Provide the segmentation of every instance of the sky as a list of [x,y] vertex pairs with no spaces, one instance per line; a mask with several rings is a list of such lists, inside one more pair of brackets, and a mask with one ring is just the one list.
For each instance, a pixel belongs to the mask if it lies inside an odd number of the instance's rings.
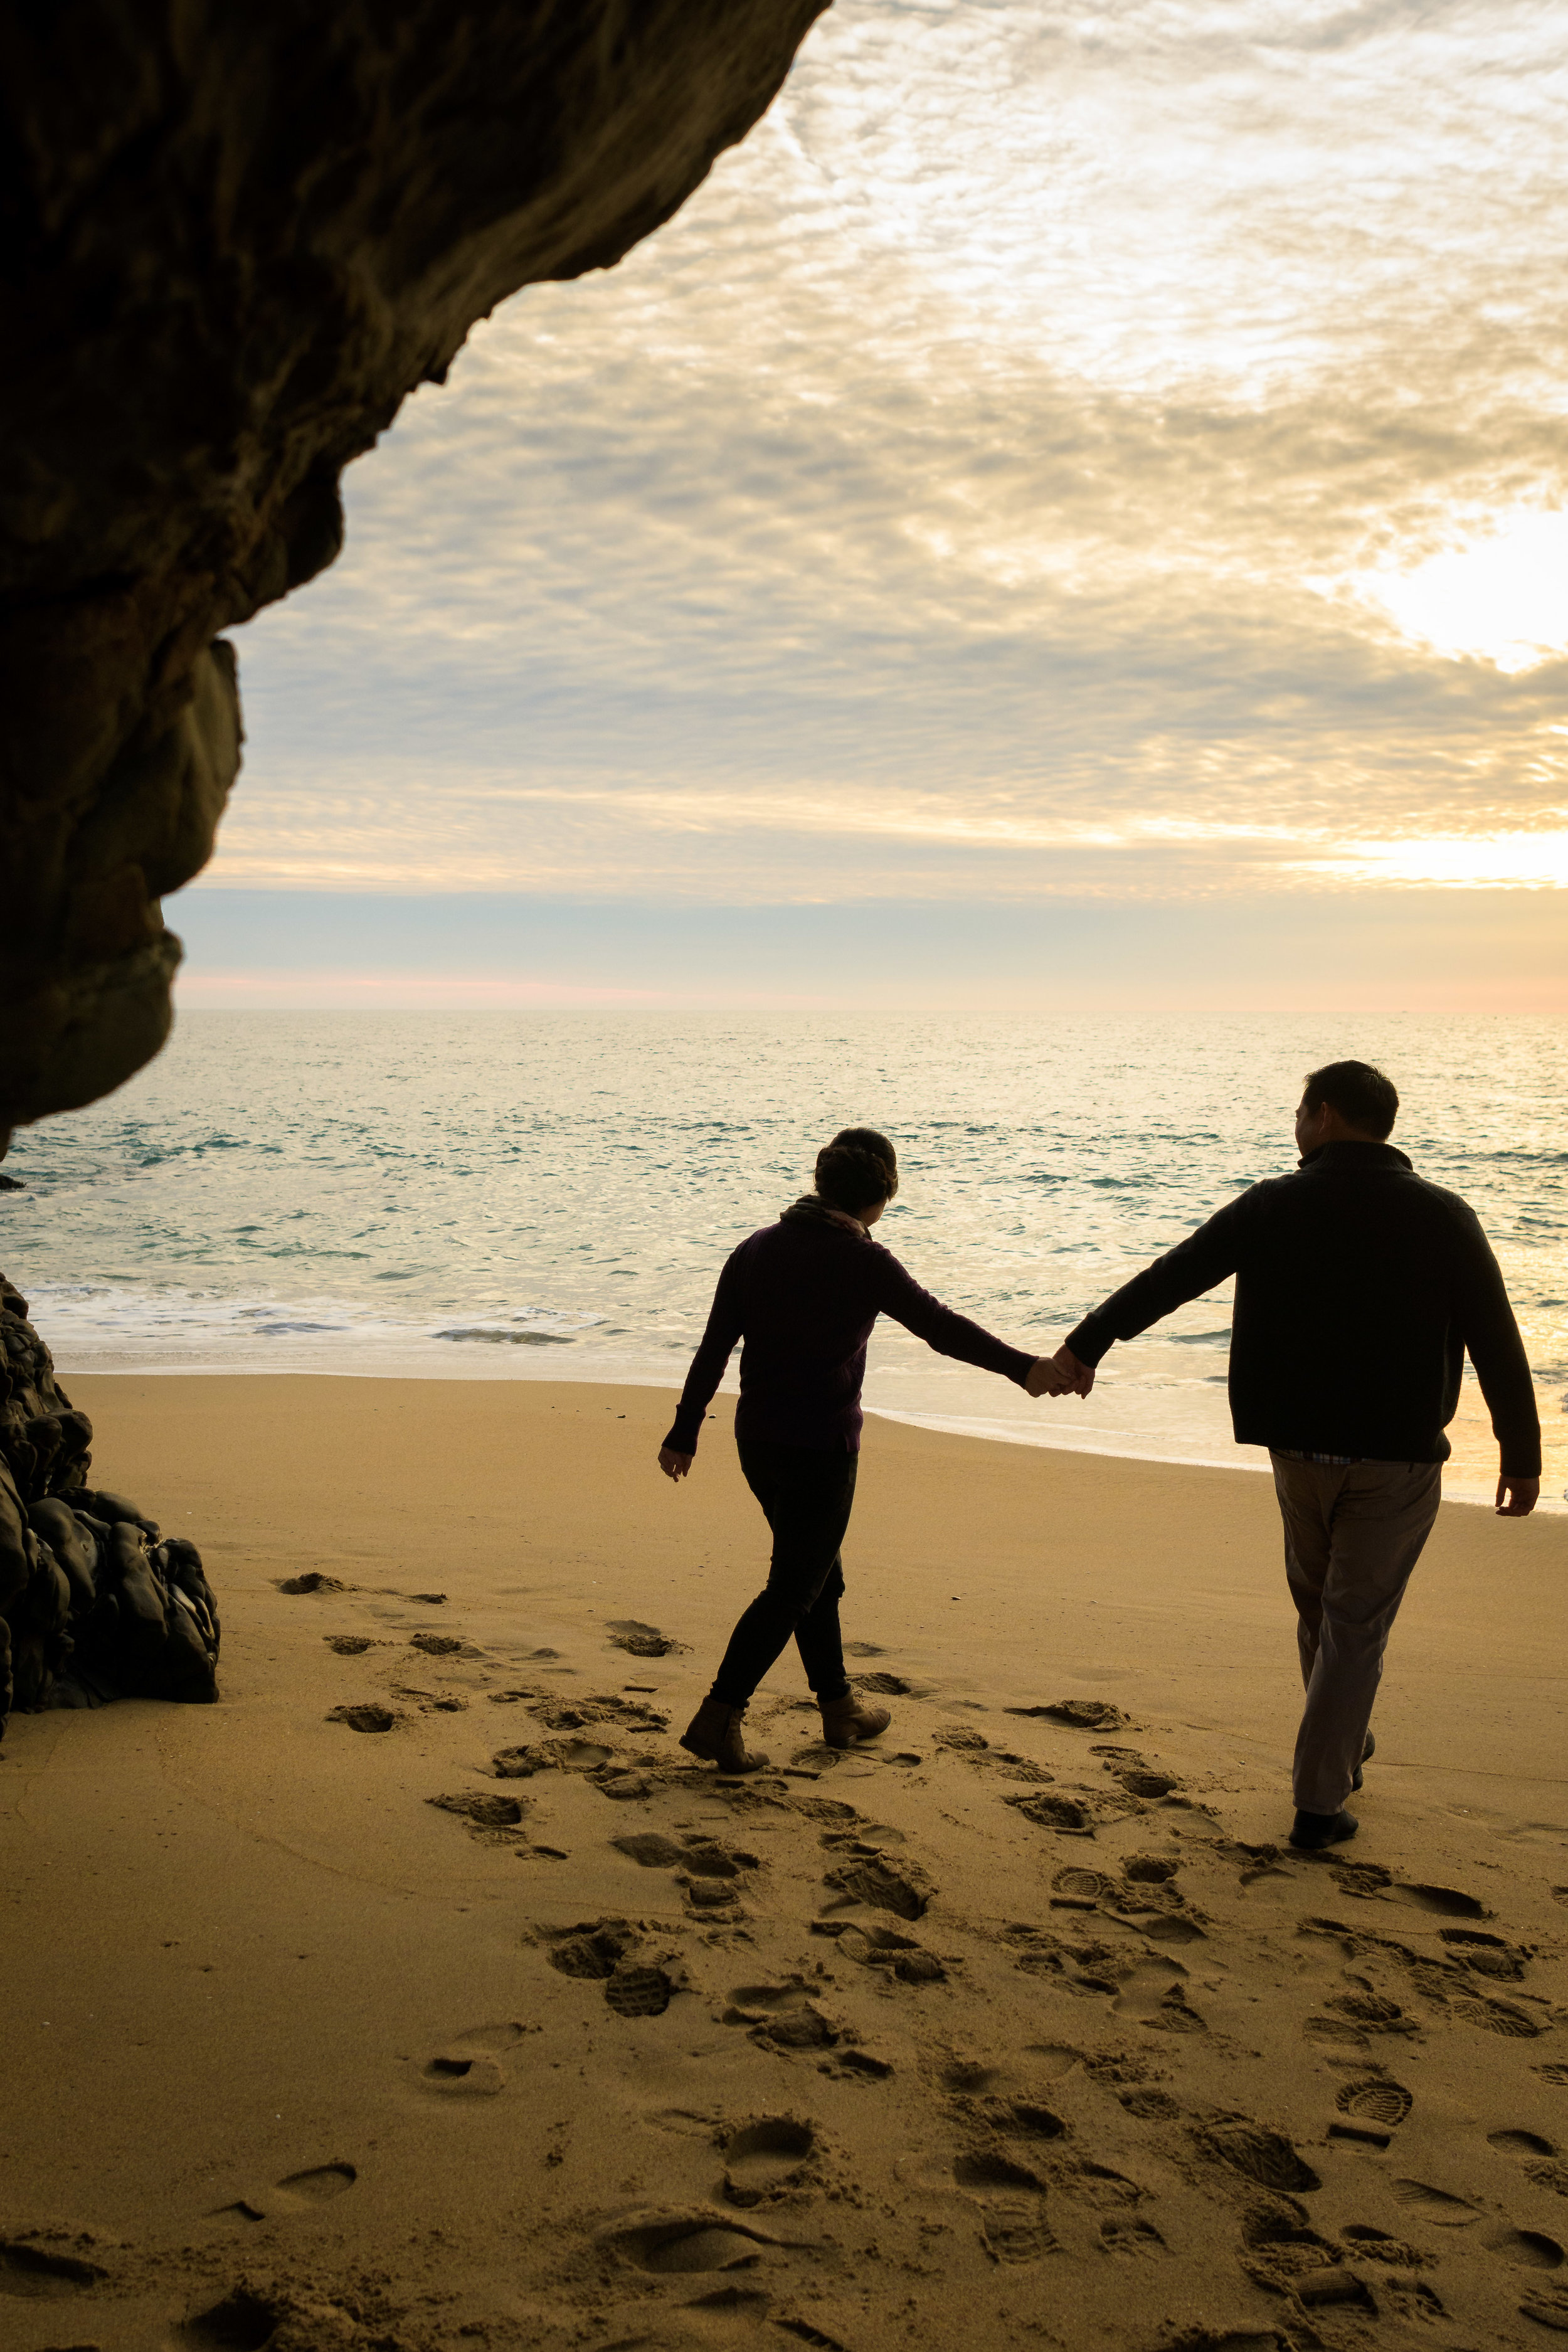
[[190,944],[184,1003],[881,1003],[1568,1008],[1568,320],[1560,299],[1568,244],[1568,18],[1532,5],[1269,5],[1269,0],[1123,0],[1105,15],[1026,0],[837,0],[766,117],[672,222],[613,271],[514,297],[347,478],[348,549],[334,571],[237,634],[249,735],[246,766],[210,872],[169,910]]

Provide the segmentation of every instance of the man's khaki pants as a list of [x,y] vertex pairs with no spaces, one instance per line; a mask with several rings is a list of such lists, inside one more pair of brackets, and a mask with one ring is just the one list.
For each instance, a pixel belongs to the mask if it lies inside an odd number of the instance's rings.
[[1295,1751],[1293,1783],[1297,1809],[1327,1815],[1342,1808],[1360,1764],[1392,1623],[1435,1519],[1440,1497],[1440,1464],[1365,1461],[1341,1466],[1295,1461],[1275,1454],[1270,1455],[1283,1522],[1288,1580],[1298,1613],[1298,1642],[1307,1697]]

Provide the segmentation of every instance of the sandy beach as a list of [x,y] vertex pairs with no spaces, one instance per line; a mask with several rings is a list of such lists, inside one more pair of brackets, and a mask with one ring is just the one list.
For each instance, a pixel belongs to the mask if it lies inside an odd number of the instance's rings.
[[872,1421],[847,1564],[852,1662],[895,1711],[879,1747],[840,1759],[821,1746],[793,1654],[773,1675],[750,1718],[773,1769],[721,1783],[675,1744],[765,1554],[721,1412],[679,1492],[654,1467],[671,1399],[650,1389],[279,1377],[71,1380],[98,1429],[93,1475],[200,1543],[225,1615],[220,1704],[17,1717],[0,1752],[9,1927],[0,2345],[5,2352],[629,2347],[1227,2347],[1544,2345],[1568,2326],[1568,1781],[1563,1736],[1568,1524],[1446,1506],[1395,1633],[1355,1844],[1318,1859],[1282,1851],[1299,1692],[1271,1491],[1260,1477],[987,1444]]

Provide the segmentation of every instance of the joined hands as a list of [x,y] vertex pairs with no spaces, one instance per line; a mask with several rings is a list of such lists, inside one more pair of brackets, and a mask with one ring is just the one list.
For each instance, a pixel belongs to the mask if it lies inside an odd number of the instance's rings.
[[1071,1394],[1083,1398],[1089,1394],[1095,1381],[1095,1368],[1084,1363],[1064,1344],[1051,1358],[1037,1358],[1025,1383],[1027,1393],[1034,1398]]

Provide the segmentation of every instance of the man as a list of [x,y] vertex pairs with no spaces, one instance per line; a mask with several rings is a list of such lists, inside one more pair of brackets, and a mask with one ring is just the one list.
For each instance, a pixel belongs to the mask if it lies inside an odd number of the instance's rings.
[[1374,1748],[1368,1728],[1389,1632],[1435,1518],[1466,1349],[1470,1354],[1501,1450],[1496,1511],[1505,1518],[1528,1516],[1540,1495],[1540,1429],[1530,1370],[1500,1273],[1474,1212],[1460,1198],[1417,1177],[1405,1156],[1387,1142],[1399,1103],[1393,1083],[1376,1067],[1349,1059],[1310,1074],[1296,1118],[1298,1172],[1256,1184],[1082,1320],[1054,1360],[1086,1396],[1106,1351],[1234,1274],[1237,1280],[1228,1386],[1236,1440],[1270,1448],[1307,1698],[1295,1751],[1293,1846],[1318,1849],[1354,1836],[1359,1822],[1344,1806]]

